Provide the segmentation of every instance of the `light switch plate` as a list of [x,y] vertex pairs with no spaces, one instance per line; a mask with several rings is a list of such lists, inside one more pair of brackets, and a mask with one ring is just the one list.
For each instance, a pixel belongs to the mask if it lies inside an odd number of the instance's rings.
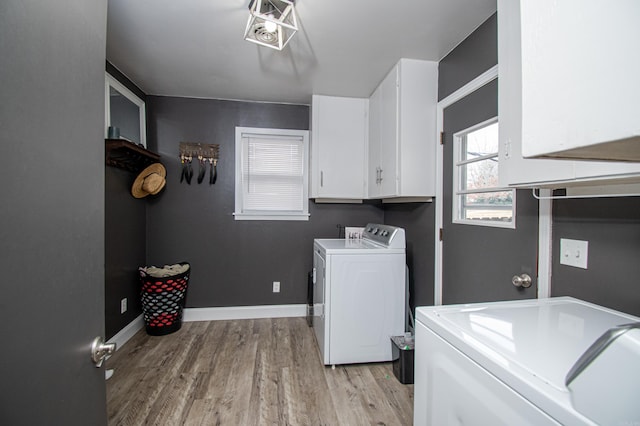
[[588,259],[588,241],[575,240],[562,238],[560,241],[560,264],[586,269],[587,269]]

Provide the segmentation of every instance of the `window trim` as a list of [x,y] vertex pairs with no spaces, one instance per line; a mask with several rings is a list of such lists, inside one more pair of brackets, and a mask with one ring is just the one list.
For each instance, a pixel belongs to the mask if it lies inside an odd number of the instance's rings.
[[[276,221],[309,221],[309,210],[308,188],[309,174],[309,130],[242,127],[236,127],[235,138],[235,210],[233,214],[235,220],[253,220]],[[242,167],[243,159],[243,135],[263,136],[272,137],[296,137],[302,139],[303,147],[303,192],[302,196],[303,200],[303,212],[272,211],[259,211],[243,212],[243,205]]]
[[[452,223],[460,224],[512,229],[516,229],[516,190],[513,188],[496,186],[485,189],[480,189],[464,190],[460,189],[461,173],[461,167],[468,164],[494,158],[498,159],[498,153],[486,155],[471,160],[467,159],[463,160],[461,151],[462,139],[464,136],[474,131],[499,122],[497,116],[457,132],[453,136],[453,159],[452,202]],[[498,221],[462,219],[460,212],[461,207],[460,202],[460,196],[467,194],[491,193],[494,192],[511,192],[512,196],[512,220],[509,222]]]

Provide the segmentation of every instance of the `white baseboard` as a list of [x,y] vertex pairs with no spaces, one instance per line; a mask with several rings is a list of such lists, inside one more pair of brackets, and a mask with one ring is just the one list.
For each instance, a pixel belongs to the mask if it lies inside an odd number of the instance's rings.
[[[295,305],[269,305],[226,307],[198,308],[185,308],[183,314],[183,322],[203,321],[269,318],[298,317],[305,317],[307,313],[307,304],[297,304]],[[120,348],[140,330],[144,327],[143,315],[141,314],[110,339],[106,343],[116,343],[116,351]]]
[[116,343],[116,350],[120,349],[126,342],[130,339],[140,330],[144,327],[143,315],[141,314],[133,320],[114,336],[110,339],[109,339],[107,343]]
[[187,308],[184,310],[183,321],[187,322],[196,321],[228,320],[241,319],[275,318],[290,317],[305,317],[307,310],[307,304],[296,304],[294,305],[268,305],[248,306],[226,307],[196,308]]

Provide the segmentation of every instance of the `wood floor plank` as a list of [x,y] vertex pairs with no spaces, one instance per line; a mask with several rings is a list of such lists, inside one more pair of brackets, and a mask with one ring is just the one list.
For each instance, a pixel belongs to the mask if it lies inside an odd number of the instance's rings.
[[165,336],[148,336],[142,329],[107,361],[107,368],[115,368],[115,374],[107,383],[107,401],[109,425],[140,425],[144,424],[205,426],[216,425],[410,425],[412,420],[413,386],[400,384],[393,375],[390,363],[382,363],[339,366],[334,370],[322,364],[315,337],[304,318],[281,318],[277,319],[239,320],[185,323],[178,332]]
[[246,422],[253,381],[253,373],[255,366],[258,342],[252,331],[252,320],[246,321],[232,321],[230,325],[230,332],[224,344],[225,348],[220,358],[223,363],[228,368],[223,387],[214,381],[209,383],[209,394],[214,396],[214,403],[217,408],[214,413],[216,422],[220,424],[250,424]]
[[150,409],[146,418],[148,423],[153,424],[161,424],[161,423],[178,425],[183,424],[187,416],[193,402],[193,394],[190,390],[196,386],[197,379],[197,375],[193,375],[181,373],[168,382]]
[[401,424],[405,424],[409,425],[413,423],[413,384],[403,384],[394,376],[392,368],[389,363],[381,363],[379,364],[371,364],[370,370],[378,385],[384,393],[388,402],[400,420]]
[[322,363],[314,334],[302,318],[294,318],[291,327],[293,331],[291,343],[292,361],[291,375],[295,394],[300,402],[304,406],[305,412],[301,414],[308,418],[310,422],[298,424],[326,425],[334,425],[339,424],[335,406],[328,390],[328,386],[324,372],[325,368]]

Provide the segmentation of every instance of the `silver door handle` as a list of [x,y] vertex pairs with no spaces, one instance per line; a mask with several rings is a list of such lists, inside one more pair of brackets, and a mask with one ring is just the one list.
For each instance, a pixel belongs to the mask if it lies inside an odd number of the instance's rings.
[[532,285],[532,281],[531,277],[527,274],[521,274],[520,276],[516,275],[512,277],[512,284],[517,287],[528,288]]
[[114,353],[116,349],[116,343],[111,343],[107,344],[101,336],[97,336],[93,341],[91,345],[91,358],[97,368],[101,367],[106,357]]
[[323,171],[321,171],[320,174],[320,186],[323,187]]

